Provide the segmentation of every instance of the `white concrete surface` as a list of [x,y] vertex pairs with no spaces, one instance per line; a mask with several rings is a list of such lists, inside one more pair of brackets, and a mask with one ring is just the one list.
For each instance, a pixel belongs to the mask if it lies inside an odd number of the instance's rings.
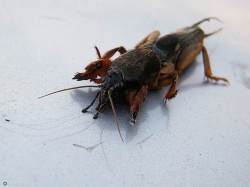
[[[229,186],[250,186],[250,55],[249,51],[250,5],[249,0],[185,1],[157,0],[137,1],[133,0],[121,1],[108,0],[104,1],[96,0],[87,1],[81,0],[0,0],[0,96],[1,100],[0,111],[0,185],[6,181],[8,186],[109,186]],[[198,57],[179,79],[178,87],[180,91],[177,97],[165,106],[163,99],[166,89],[150,92],[141,110],[135,127],[129,124],[130,117],[128,104],[122,101],[115,104],[124,144],[119,137],[111,107],[96,120],[92,119],[94,108],[84,115],[80,111],[91,102],[98,89],[82,89],[61,93],[38,100],[39,96],[64,88],[94,84],[87,81],[78,82],[71,79],[76,71],[82,72],[87,64],[96,59],[96,54],[93,46],[97,45],[102,53],[114,47],[122,45],[130,49],[151,31],[158,29],[163,35],[182,27],[191,25],[200,20],[213,15],[223,20],[223,24],[213,21],[202,24],[202,28],[208,33],[224,26],[223,31],[206,39],[205,44],[209,54],[214,75],[228,78],[230,85],[223,83],[207,83],[204,79],[204,73],[201,55]],[[94,146],[92,150],[74,146],[74,144],[88,148]]]

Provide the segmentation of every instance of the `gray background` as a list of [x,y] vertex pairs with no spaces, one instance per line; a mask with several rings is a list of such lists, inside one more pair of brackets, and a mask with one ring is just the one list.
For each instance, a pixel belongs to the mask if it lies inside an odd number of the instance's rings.
[[[155,0],[137,1],[133,0],[121,1],[108,0],[104,1],[64,0],[57,1],[43,0],[0,0],[0,96],[1,100],[0,111],[0,185],[6,181],[8,185],[23,186],[250,186],[250,106],[250,69],[249,56],[250,2],[246,0],[187,1]],[[165,105],[163,98],[168,88],[150,92],[139,114],[137,124],[133,127],[127,122],[130,120],[129,107],[125,101],[114,102],[124,142],[120,139],[111,108],[107,109],[97,120],[93,120],[94,107],[84,115],[80,111],[91,102],[98,89],[81,89],[61,93],[38,100],[38,97],[57,90],[70,87],[94,84],[87,81],[78,82],[71,79],[75,73],[84,71],[84,67],[97,58],[93,46],[97,45],[102,53],[114,47],[122,45],[131,50],[138,42],[152,31],[157,29],[164,35],[213,15],[223,20],[223,24],[215,20],[201,24],[206,34],[224,26],[223,31],[206,39],[205,44],[209,54],[214,75],[228,78],[230,84],[210,82],[204,81],[204,71],[201,55],[197,57],[187,70],[180,76],[178,85],[179,95]],[[72,146],[76,144],[83,147]]]

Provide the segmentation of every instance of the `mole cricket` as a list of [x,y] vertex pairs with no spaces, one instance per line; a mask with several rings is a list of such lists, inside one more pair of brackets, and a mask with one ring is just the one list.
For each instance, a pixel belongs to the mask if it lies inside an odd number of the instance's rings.
[[[170,100],[176,96],[179,90],[176,89],[178,81],[178,76],[187,65],[191,63],[196,56],[202,52],[205,75],[209,81],[209,79],[217,81],[221,80],[230,83],[227,79],[221,77],[213,76],[212,73],[209,57],[206,49],[203,43],[203,39],[220,31],[220,29],[206,35],[204,32],[198,25],[205,21],[210,21],[210,19],[218,19],[214,17],[210,17],[202,20],[189,27],[185,27],[176,31],[161,37],[159,31],[154,31],[137,44],[134,49],[128,51],[122,46],[111,49],[101,56],[99,49],[95,46],[96,51],[99,59],[85,67],[85,72],[76,74],[73,78],[78,81],[89,80],[98,84],[99,85],[82,86],[60,90],[40,97],[40,98],[63,91],[88,87],[98,87],[100,90],[95,97],[91,104],[82,110],[83,113],[87,111],[99,97],[99,102],[96,108],[97,113],[93,116],[94,120],[98,118],[99,113],[104,111],[106,107],[110,104],[112,108],[120,137],[123,141],[120,130],[113,102],[113,99],[120,95],[124,95],[130,105],[131,119],[130,124],[134,125],[139,111],[143,104],[149,90],[154,89],[160,89],[163,87],[170,85],[164,97],[165,101]],[[110,59],[117,51],[121,55],[112,61]]]

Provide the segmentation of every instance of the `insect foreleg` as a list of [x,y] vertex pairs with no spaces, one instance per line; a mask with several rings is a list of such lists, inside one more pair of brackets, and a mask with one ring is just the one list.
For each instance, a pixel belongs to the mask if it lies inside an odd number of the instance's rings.
[[82,110],[82,113],[85,113],[94,103],[98,97],[100,95],[101,91],[99,91],[92,102],[91,103],[91,104]]
[[[86,71],[83,73],[77,73],[73,78],[73,79],[77,79],[77,81],[86,80],[94,81],[96,83],[100,83],[102,77],[106,75],[107,71],[108,68],[111,63],[111,61],[107,59],[100,59],[91,63],[87,66],[85,68]],[[97,79],[98,76],[101,77],[101,78]]]
[[[117,51],[121,54],[126,53],[127,51],[123,46],[117,47],[108,51],[102,56],[100,54],[99,49],[95,46],[96,51],[99,59],[93,62],[92,62],[87,66],[85,68],[86,71],[83,73],[77,73],[73,78],[73,79],[77,79],[79,81],[84,80],[88,80],[93,81],[96,83],[101,83],[101,79],[106,75],[108,68],[111,63],[111,60],[109,60]],[[101,78],[96,78],[99,76]]]
[[[165,83],[169,83],[167,82],[170,81],[171,81],[171,83],[167,92],[165,95],[164,99],[165,101],[170,100],[176,96],[179,90],[176,90],[177,85],[178,81],[178,72],[175,72],[170,78],[166,79],[165,79]],[[163,79],[162,82],[160,83],[164,83],[163,81],[164,81]]]
[[118,47],[117,47],[110,50],[105,53],[101,58],[102,59],[109,59],[117,52],[119,52],[121,55],[127,52],[127,50],[122,46]]

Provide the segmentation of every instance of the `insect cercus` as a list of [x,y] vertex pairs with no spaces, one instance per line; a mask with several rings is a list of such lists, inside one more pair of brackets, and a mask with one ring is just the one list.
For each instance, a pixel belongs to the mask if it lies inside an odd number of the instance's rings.
[[[134,49],[128,51],[122,46],[111,49],[101,56],[100,52],[96,46],[95,47],[98,56],[98,60],[92,62],[85,68],[85,73],[77,73],[73,78],[79,81],[84,80],[89,80],[99,84],[95,86],[82,86],[60,90],[41,97],[44,97],[59,92],[74,89],[88,87],[97,87],[101,88],[90,105],[83,109],[82,112],[85,112],[93,105],[97,98],[99,98],[99,102],[96,108],[97,112],[93,117],[94,119],[98,118],[98,114],[103,111],[107,105],[111,104],[121,139],[123,140],[120,131],[115,111],[113,101],[111,100],[119,95],[124,95],[124,96],[130,104],[131,119],[130,124],[134,125],[136,122],[136,118],[141,107],[144,102],[149,89],[160,89],[163,87],[170,85],[167,92],[164,97],[165,101],[174,98],[177,94],[179,90],[176,89],[178,81],[178,76],[187,65],[190,64],[197,55],[202,52],[205,72],[205,76],[209,79],[217,81],[221,80],[227,82],[229,81],[224,78],[213,76],[212,73],[209,57],[206,49],[203,43],[203,39],[213,34],[217,33],[220,29],[207,35],[198,25],[205,21],[209,21],[211,19],[219,19],[212,17],[201,20],[189,27],[182,28],[170,34],[160,37],[160,31],[154,31],[137,44]],[[112,61],[109,59],[118,51],[121,55]]]

